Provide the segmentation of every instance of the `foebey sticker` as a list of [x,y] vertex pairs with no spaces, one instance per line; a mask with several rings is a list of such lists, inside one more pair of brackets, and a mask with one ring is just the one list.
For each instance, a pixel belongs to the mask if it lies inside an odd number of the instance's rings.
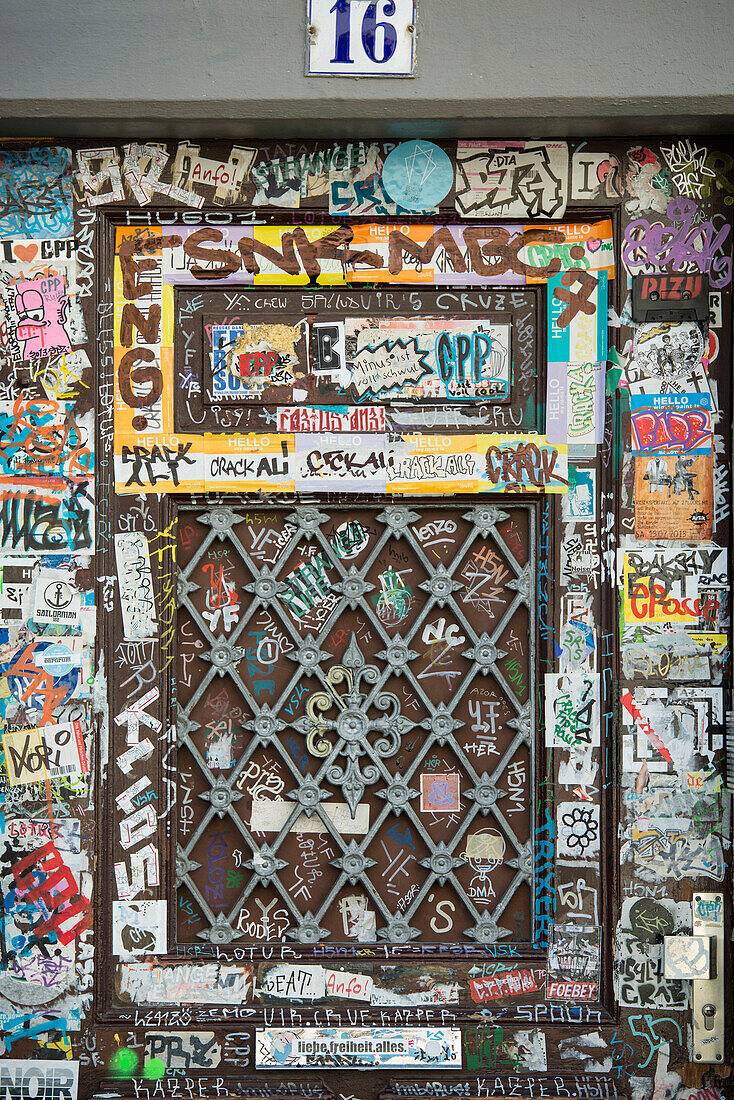
[[52,724],[2,734],[2,740],[8,777],[11,786],[36,783],[48,778],[83,774],[89,771],[84,740],[84,730],[81,722],[74,721],[69,723]]
[[589,1001],[598,999],[600,968],[601,927],[597,925],[552,924],[550,928],[546,982],[546,1000]]

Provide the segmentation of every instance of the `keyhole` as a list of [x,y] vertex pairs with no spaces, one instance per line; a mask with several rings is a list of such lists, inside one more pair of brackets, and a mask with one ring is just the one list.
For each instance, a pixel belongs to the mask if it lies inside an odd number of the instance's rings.
[[704,1026],[705,1030],[710,1031],[714,1030],[714,1020],[716,1013],[716,1008],[713,1004],[707,1003],[702,1008],[702,1014],[704,1022]]

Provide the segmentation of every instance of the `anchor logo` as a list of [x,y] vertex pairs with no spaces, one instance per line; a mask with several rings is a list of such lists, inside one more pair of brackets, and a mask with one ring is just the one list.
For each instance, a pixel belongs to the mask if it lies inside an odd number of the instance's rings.
[[69,585],[64,582],[51,582],[44,590],[44,600],[48,606],[57,610],[63,609],[67,607],[71,604],[73,597],[73,592]]

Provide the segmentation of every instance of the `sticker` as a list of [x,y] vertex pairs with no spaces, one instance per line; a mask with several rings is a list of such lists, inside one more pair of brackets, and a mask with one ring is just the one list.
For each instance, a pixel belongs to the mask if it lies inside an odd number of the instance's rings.
[[85,731],[81,722],[74,721],[69,723],[49,724],[36,728],[20,730],[3,734],[2,740],[8,779],[12,786],[34,783],[63,776],[81,775],[89,771],[84,740]]
[[174,186],[180,189],[193,185],[214,188],[214,200],[217,205],[234,205],[240,200],[243,183],[248,178],[250,169],[257,155],[257,149],[233,145],[228,162],[199,156],[199,147],[182,141],[178,146],[172,172]]
[[540,991],[533,972],[525,969],[502,972],[492,977],[470,978],[468,983],[472,1000],[476,1003],[480,1003],[514,995]]
[[213,1031],[177,1031],[171,1032],[145,1032],[145,1060],[160,1059],[168,1071],[186,1070],[193,1071],[212,1069],[217,1067],[221,1062],[222,1052],[220,1043]]
[[545,674],[546,746],[572,748],[600,745],[600,676],[594,673],[573,672],[561,674]]
[[61,146],[42,146],[19,150],[4,150],[0,152],[0,192],[3,198],[3,212],[0,216],[0,238],[66,238],[74,235],[72,199],[72,171],[71,150]]
[[618,928],[615,935],[614,979],[615,995],[623,1007],[651,1007],[682,1010],[688,1007],[688,996],[686,984],[665,973],[663,950],[663,941],[639,940],[635,935]]
[[[12,1059],[5,1057],[0,1062],[0,1086],[5,1100],[55,1100],[77,1100],[79,1073],[79,1061],[71,1060],[40,1060],[36,1058]],[[58,1025],[62,1024],[62,1018],[58,1017],[55,1025],[37,1029],[41,1031],[58,1030]],[[35,1028],[28,1031],[29,1038],[37,1033]],[[26,1016],[26,1020],[30,1021],[30,1017]],[[8,1044],[6,1035],[6,1048]]]
[[67,313],[69,302],[63,276],[58,275],[45,278],[22,281],[2,288],[8,325],[8,337],[7,350],[12,361],[32,362],[36,360],[62,355],[72,350]]
[[[382,173],[383,159],[378,146],[374,144],[369,147],[365,162],[359,165],[339,169],[331,168],[328,175],[329,215],[334,215],[395,217],[410,211],[391,200],[385,188]],[[438,212],[433,208],[432,213]]]
[[123,634],[126,639],[136,641],[157,637],[158,630],[154,591],[150,563],[150,551],[146,535],[142,532],[116,533],[114,537],[116,567],[123,624]]
[[571,201],[602,199],[608,197],[606,185],[606,181],[612,170],[612,164],[609,153],[603,152],[590,152],[585,149],[573,153],[571,164]]
[[465,857],[470,860],[500,862],[504,859],[505,849],[505,842],[498,832],[486,831],[468,835],[466,841]]
[[326,996],[342,999],[364,1001],[370,1001],[373,988],[373,977],[364,974],[324,969]]
[[647,775],[675,775],[678,779],[678,786],[685,790],[698,787],[693,774],[706,765],[708,775],[714,777],[714,754],[723,746],[722,723],[723,718],[721,689],[705,687],[674,688],[660,687],[636,687],[633,692],[626,690],[621,693],[622,715],[622,759],[624,772],[637,777],[644,763]]
[[345,322],[347,357],[347,371],[343,379],[344,387],[352,387],[358,397],[422,400],[465,401],[477,398],[503,400],[510,395],[511,359],[511,325],[465,319],[421,317],[408,319],[392,318],[347,318]]
[[385,406],[329,406],[313,407],[297,406],[277,409],[277,428],[278,432],[324,433],[347,432],[351,433],[386,432]]
[[699,828],[690,820],[674,817],[659,817],[651,816],[631,827],[629,834],[634,863],[638,871],[645,870],[661,878],[672,878],[678,881],[691,878],[704,877],[722,881],[725,875],[726,865],[720,839],[711,833],[701,835]]
[[32,617],[35,622],[59,624],[69,627],[76,627],[80,626],[81,606],[81,593],[69,583],[69,572],[45,568],[41,568],[36,579],[34,606]]
[[524,434],[493,434],[476,437],[480,492],[529,492],[566,493],[569,487],[568,470],[568,447],[563,444],[550,444],[544,435]]
[[702,367],[707,348],[708,327],[706,323],[686,322],[678,324],[670,322],[640,324],[635,331],[632,352],[625,368],[625,377],[632,393],[659,393],[710,392]]
[[0,546],[5,550],[23,553],[60,554],[93,552],[94,546],[94,513],[93,480],[85,480],[83,484],[75,484],[70,478],[0,475]]
[[[187,243],[191,236],[200,232],[198,228],[178,224],[171,226],[163,225],[159,231],[167,244],[162,251],[162,277],[165,283],[174,283],[178,286],[201,286],[203,280],[217,278],[218,285],[253,285],[253,274],[241,265],[241,259],[238,255],[238,242],[240,238],[253,235],[251,228],[240,225],[219,225],[215,231],[218,248],[210,250],[195,248]],[[225,271],[216,255],[219,250],[226,250],[232,258]],[[173,236],[182,242],[173,246],[170,240]]]
[[308,435],[300,434],[295,437],[296,474],[295,491],[314,489],[321,492],[384,493],[386,485],[386,453],[385,437],[377,435]]
[[390,986],[375,984],[371,998],[371,1006],[385,1006],[404,1007],[426,1005],[438,1005],[459,1004],[460,988],[458,981],[445,979],[454,973],[437,967],[434,971],[429,967],[400,967],[387,969],[390,976]]
[[583,363],[588,362],[605,362],[607,358],[607,313],[608,277],[605,271],[590,272],[580,267],[575,267],[551,277],[547,281],[548,306],[547,317],[547,357],[549,362]]
[[293,443],[294,437],[277,435],[261,436],[252,435],[230,436],[214,434],[206,439],[207,451],[202,461],[203,484],[209,492],[242,492],[261,489],[272,491],[294,492],[294,476],[291,466],[294,447]]
[[604,427],[606,362],[549,362],[547,380],[546,437],[550,443],[589,444],[599,445],[604,439]]
[[659,456],[652,457],[638,456],[634,459],[635,480],[634,485],[635,538],[647,540],[681,540],[686,541],[709,540],[713,537],[714,491],[714,454],[669,457]]
[[382,171],[382,182],[390,198],[408,210],[416,212],[424,212],[437,205],[449,194],[453,185],[453,166],[450,158],[437,144],[424,140],[411,140],[398,145],[386,157]]
[[633,394],[630,399],[631,411],[632,453],[638,455],[696,455],[713,453],[713,433],[710,394]]
[[66,675],[74,666],[79,667],[82,662],[82,649],[83,641],[79,638],[67,640],[74,645],[73,649],[67,644],[58,644],[50,643],[48,647],[36,655],[36,663],[39,668],[58,676]]
[[569,487],[568,494],[563,497],[564,513],[564,520],[589,523],[596,521],[596,470],[574,468],[572,473],[569,466]]
[[558,857],[571,860],[587,860],[599,856],[600,848],[600,807],[596,804],[585,802],[560,802],[556,808],[557,848],[556,853]]
[[[252,802],[250,817],[250,827],[253,832],[280,832],[292,814],[294,806],[292,802],[275,799],[254,798]],[[356,809],[356,816],[352,818],[350,807],[345,803],[320,802],[319,808],[332,823],[334,829],[340,834],[364,835],[369,831],[370,807],[366,804],[360,804]],[[296,833],[326,833],[330,830],[319,815],[300,814],[290,826],[288,831]]]
[[477,442],[480,437],[455,435],[438,437],[414,436],[403,436],[400,441],[389,443],[387,493],[447,493],[476,492],[478,485],[478,467]]
[[567,753],[559,759],[558,774],[558,783],[562,786],[573,788],[591,786],[595,785],[599,767],[598,754],[595,758],[594,749],[590,746],[582,748],[569,748]]
[[310,329],[312,362],[311,369],[318,382],[329,381],[336,384],[346,381],[345,321],[334,321],[332,322],[317,322],[312,324]]
[[551,923],[549,931],[546,982],[546,1000],[586,1001],[596,1000],[598,995],[601,960],[600,950],[601,942],[601,929],[599,925],[561,924]]
[[343,1068],[347,1067],[405,1069],[420,1067],[461,1069],[461,1032],[457,1029],[429,1028],[337,1028],[257,1029],[255,1033],[255,1064],[257,1069],[316,1068]]
[[[563,223],[538,223],[523,226],[524,245],[518,256],[528,265],[525,282],[530,285],[546,282],[548,275],[547,268],[556,260],[555,267],[563,271],[576,267],[588,272],[605,272],[609,281],[613,280],[615,275],[613,230],[611,219],[605,219],[594,223]],[[540,278],[532,269],[545,268],[546,272]]]
[[461,140],[457,143],[456,160],[456,209],[460,215],[474,218],[523,217],[560,219],[565,212],[569,180],[569,154],[566,142],[494,141],[471,141]]
[[420,806],[421,812],[439,813],[444,812],[460,812],[461,807],[460,790],[460,775],[456,773],[441,774],[433,773],[421,773],[420,778]]
[[298,400],[299,390],[304,400],[309,394],[303,383],[308,371],[305,323],[294,318],[284,317],[280,323],[211,325],[210,350],[205,356],[206,397],[207,404],[234,403],[278,404]]
[[140,1004],[220,1004],[232,1005],[243,1004],[252,998],[252,967],[238,966],[214,962],[205,964],[185,963],[122,962],[120,969],[120,992],[129,996],[133,1002]]
[[680,322],[688,320],[707,320],[709,310],[708,277],[700,274],[655,274],[649,272],[632,275],[632,317],[635,322]]
[[669,549],[652,547],[633,551],[620,551],[622,565],[624,621],[628,625],[639,623],[680,623],[701,631],[717,630],[717,625],[727,606],[725,588],[727,584],[728,553],[726,549],[714,546],[689,550]]
[[711,937],[700,935],[682,937],[674,936],[666,937],[664,943],[664,970],[666,977],[674,979],[709,979],[711,975],[712,956],[711,951]]
[[167,949],[167,901],[163,900],[131,902],[112,901],[113,929],[113,954],[122,958],[127,958],[142,955],[152,955],[165,954]]
[[674,915],[663,902],[647,897],[640,897],[631,904],[628,916],[630,927],[636,938],[647,943],[662,943],[664,936],[673,934],[676,924]]
[[257,992],[277,998],[283,998],[293,1001],[321,999],[326,994],[324,969],[319,965],[281,964],[265,970],[260,977]]

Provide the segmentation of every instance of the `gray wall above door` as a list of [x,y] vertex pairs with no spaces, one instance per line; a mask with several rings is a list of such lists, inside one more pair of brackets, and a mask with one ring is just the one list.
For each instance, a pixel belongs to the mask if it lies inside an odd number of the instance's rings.
[[25,0],[0,0],[0,136],[106,136],[145,138],[289,137],[526,136],[685,132],[731,132],[734,113],[734,3],[729,0],[551,0],[418,0],[417,76],[413,79],[305,78],[305,0],[61,0],[32,4]]

